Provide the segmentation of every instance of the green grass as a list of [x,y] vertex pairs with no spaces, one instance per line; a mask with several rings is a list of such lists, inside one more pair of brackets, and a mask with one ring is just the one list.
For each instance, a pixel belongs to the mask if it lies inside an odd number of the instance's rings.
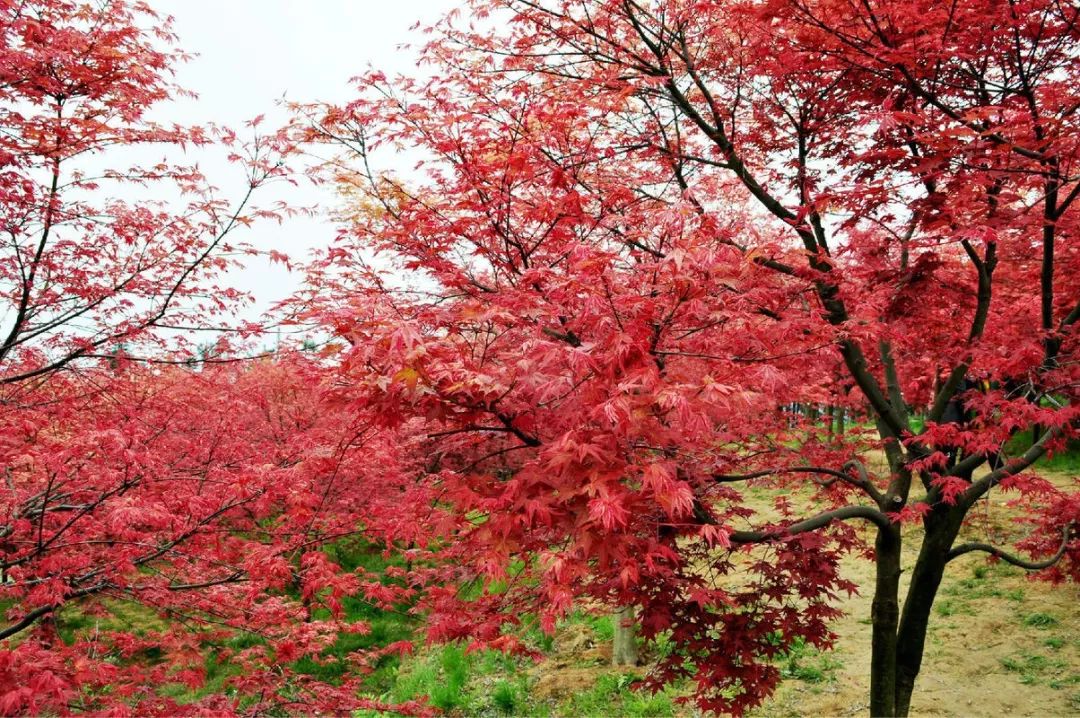
[[1045,683],[1056,689],[1075,683],[1080,676],[1072,675],[1067,675],[1063,673],[1068,666],[1066,662],[1039,654],[1028,652],[1017,654],[1000,659],[1001,665],[1006,671],[1018,674],[1020,683],[1027,685],[1039,685]]
[[[448,644],[426,650],[402,663],[391,675],[389,689],[376,697],[394,703],[402,703],[414,700],[426,701],[432,707],[444,712],[461,711],[471,715],[518,715],[527,704],[527,684],[521,660],[493,651],[468,652],[462,644]],[[374,713],[361,713],[362,716],[374,718]]]
[[780,668],[782,677],[786,679],[794,679],[810,683],[830,682],[835,680],[835,671],[843,665],[831,655],[806,644],[802,638],[797,638],[788,652],[782,655],[780,659]]
[[936,602],[934,606],[934,611],[939,615],[945,617],[961,614],[964,615],[974,615],[975,611],[965,602],[947,599]]
[[587,717],[596,716],[619,716],[625,718],[648,718],[674,715],[676,693],[673,687],[655,694],[645,691],[633,690],[637,677],[631,674],[605,674],[599,676],[593,689],[576,694],[557,711],[557,715],[570,715]]
[[[1075,473],[1080,472],[1080,440],[1073,439],[1064,449],[1051,456],[1044,456],[1035,466],[1068,473]],[[1032,431],[1029,429],[1016,435],[1007,443],[1005,453],[1009,456],[1018,456],[1032,446]]]
[[1046,613],[1037,612],[1028,614],[1023,617],[1023,624],[1028,627],[1047,628],[1058,624],[1058,618]]
[[[632,673],[614,673],[607,667],[595,666],[595,681],[562,700],[541,700],[531,691],[538,672],[532,658],[510,656],[490,650],[468,652],[461,643],[427,647],[405,659],[389,674],[386,689],[367,695],[391,703],[421,700],[438,711],[474,716],[526,716],[532,718],[552,716],[623,716],[633,718],[674,715],[679,688],[671,687],[657,694],[636,690],[638,677]],[[611,616],[576,611],[559,624],[557,640],[540,632],[533,617],[526,616],[517,630],[531,648],[557,653],[556,671],[566,667],[591,669],[595,664],[591,662],[578,666],[572,661],[578,649],[559,652],[559,641],[567,635],[586,638],[582,648],[609,643],[613,637],[614,628]],[[664,641],[659,641],[652,649],[661,654],[665,651]],[[357,718],[376,718],[376,713],[360,712]]]
[[149,607],[129,601],[105,599],[94,603],[93,610],[88,610],[87,605],[77,602],[66,605],[57,613],[55,625],[59,636],[66,644],[71,645],[79,638],[91,635],[98,631],[107,631],[126,630],[138,636],[144,636],[149,632],[161,630],[165,625],[161,618]]
[[592,629],[597,641],[602,642],[611,642],[614,638],[614,622],[611,615],[603,615],[599,616],[591,615],[585,615],[584,620]]
[[520,711],[524,703],[524,693],[521,689],[520,685],[504,679],[498,681],[493,688],[491,695],[494,706],[502,713],[509,715],[515,715]]
[[227,680],[241,673],[241,668],[235,664],[222,659],[219,652],[215,650],[207,653],[204,659],[205,678],[203,684],[195,688],[191,687],[182,683],[168,683],[159,688],[158,693],[163,696],[173,698],[178,704],[188,704],[213,694],[229,695],[229,690],[224,686]]
[[[416,619],[406,613],[407,605],[387,610],[374,605],[361,598],[345,596],[341,601],[345,620],[351,623],[364,622],[371,628],[366,634],[343,633],[323,653],[318,660],[306,656],[292,664],[297,671],[334,684],[349,670],[348,655],[354,652],[384,646],[397,641],[413,639],[416,628]],[[404,560],[397,554],[388,555],[381,548],[359,541],[344,541],[328,546],[325,550],[333,561],[346,571],[354,571],[360,568],[372,573],[385,576],[385,569],[390,566],[404,566]],[[364,681],[365,688],[377,694],[387,691],[393,683],[393,675],[401,660],[396,654],[381,657]],[[328,613],[324,610],[314,611],[313,618],[328,618]],[[383,581],[389,584],[396,580],[383,577]]]
[[469,673],[469,665],[463,648],[456,645],[443,646],[440,651],[431,655],[429,660],[415,664],[403,676],[399,676],[390,695],[399,703],[427,696],[432,706],[444,711],[465,707],[466,699],[464,689]]
[[[986,598],[998,598],[1021,603],[1025,597],[1024,588],[1005,590],[1000,587],[1000,582],[994,579],[1013,577],[1021,574],[1020,570],[1003,563],[997,564],[979,564],[972,566],[972,576],[959,579],[944,586],[939,593],[944,597],[955,597],[964,601]],[[970,613],[965,604],[954,602],[943,608],[939,607],[951,602],[947,599],[934,607],[940,615],[952,615],[956,613]],[[962,606],[966,607],[958,610]]]
[[1060,690],[1066,687],[1074,686],[1080,684],[1080,674],[1073,673],[1060,678],[1053,679],[1048,682],[1048,686],[1055,690]]

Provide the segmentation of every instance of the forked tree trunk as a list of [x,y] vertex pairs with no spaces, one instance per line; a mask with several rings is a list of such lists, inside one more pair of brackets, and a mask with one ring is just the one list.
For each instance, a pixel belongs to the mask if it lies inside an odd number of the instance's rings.
[[880,530],[876,544],[877,558],[877,577],[872,612],[873,634],[872,645],[870,712],[873,717],[903,717],[909,714],[911,699],[917,677],[920,671],[931,610],[945,570],[948,554],[958,533],[965,512],[962,508],[939,505],[924,520],[925,533],[919,555],[911,573],[911,582],[900,615],[898,599],[901,542],[899,529]]
[[638,664],[639,656],[636,639],[636,620],[633,607],[627,605],[612,615],[614,630],[612,656],[612,666],[633,666]]

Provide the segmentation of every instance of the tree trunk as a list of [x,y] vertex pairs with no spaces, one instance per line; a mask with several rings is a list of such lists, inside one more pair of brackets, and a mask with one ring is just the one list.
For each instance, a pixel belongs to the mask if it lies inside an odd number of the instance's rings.
[[612,617],[614,630],[612,657],[612,666],[633,666],[638,664],[639,657],[636,639],[636,630],[635,615],[633,607],[627,606],[614,613]]
[[931,610],[944,573],[948,554],[959,531],[965,511],[960,508],[939,505],[926,519],[924,523],[926,532],[918,559],[915,564],[898,631],[897,642],[895,711],[897,716],[907,716],[916,679],[920,671]]
[[899,622],[899,605],[898,601],[900,570],[901,536],[899,527],[894,525],[886,529],[879,529],[875,545],[876,555],[876,575],[875,590],[872,605],[872,646],[870,687],[870,714],[875,717],[896,717],[896,690],[897,630]]
[[924,521],[925,533],[918,558],[912,571],[910,585],[900,614],[898,601],[901,537],[898,526],[879,531],[876,543],[876,582],[872,608],[872,642],[870,708],[871,717],[907,717],[916,679],[920,671],[931,610],[944,573],[948,553],[959,531],[965,511],[962,507],[938,506]]

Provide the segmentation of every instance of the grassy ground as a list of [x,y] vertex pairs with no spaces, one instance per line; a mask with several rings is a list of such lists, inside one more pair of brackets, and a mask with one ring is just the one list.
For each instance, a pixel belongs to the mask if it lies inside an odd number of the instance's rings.
[[[980,553],[957,559],[946,575],[934,609],[922,671],[913,701],[913,716],[1080,716],[1080,592],[1075,585],[1052,586],[1029,580],[1024,571],[1001,563],[989,564]],[[537,665],[482,655],[468,657],[457,647],[434,649],[406,662],[398,672],[392,697],[409,698],[431,691],[434,705],[457,715],[587,716],[689,716],[695,712],[676,703],[679,686],[655,697],[633,691],[638,672],[610,668],[610,620],[578,614],[560,626],[554,640],[534,639],[546,657]],[[841,603],[846,615],[833,626],[838,634],[836,650],[824,654],[804,646],[778,661],[784,680],[776,695],[753,713],[754,718],[863,715],[866,711],[870,649],[869,618],[873,567],[868,562],[851,558],[843,566],[845,574],[865,590]],[[1003,496],[994,494],[981,508],[991,533],[1000,538],[1015,531]],[[1074,456],[1064,455],[1048,463],[1047,476],[1065,485],[1075,480]],[[905,562],[910,567],[917,550],[916,535],[907,540]],[[772,501],[768,492],[756,493],[762,508]],[[984,535],[973,533],[961,539],[984,539]]]
[[[923,668],[913,701],[913,716],[1080,716],[1080,593],[1074,585],[1053,587],[1027,580],[1023,571],[1003,564],[988,564],[980,554],[971,554],[951,564],[934,609]],[[657,695],[634,690],[644,669],[611,668],[611,618],[577,612],[560,625],[554,637],[530,630],[524,638],[542,657],[539,662],[486,651],[469,653],[460,645],[425,647],[404,661],[387,656],[364,683],[370,696],[397,702],[427,696],[433,707],[456,716],[688,716],[696,714],[676,701],[687,689],[676,685]],[[801,645],[778,661],[784,680],[776,695],[752,715],[757,718],[815,715],[861,715],[865,713],[870,651],[869,618],[873,567],[865,561],[850,559],[843,566],[846,575],[864,588],[863,594],[846,599],[839,605],[847,614],[833,626],[839,636],[836,649],[825,654]],[[344,634],[320,661],[303,660],[295,665],[300,670],[332,681],[344,674],[348,652],[413,637],[418,626],[404,611],[384,611],[359,600],[347,599],[344,606],[348,619],[370,623],[370,634]],[[207,685],[194,689],[179,683],[162,685],[161,692],[185,703],[220,690],[238,668],[219,658],[219,651],[207,647]],[[329,550],[341,566],[379,572],[393,562],[369,546],[342,544]],[[160,627],[160,620],[141,607],[110,604],[110,621],[150,632]],[[73,609],[62,612],[57,623],[61,636],[70,641],[78,633],[108,628],[99,619]],[[991,533],[1003,535],[1015,530],[1002,497],[997,494],[983,507]],[[1078,473],[1069,467],[1078,459],[1071,454],[1055,458],[1047,475],[1064,484],[1073,481]],[[763,508],[772,502],[769,492],[751,491]],[[918,547],[909,539],[904,560],[909,566]],[[239,648],[254,638],[239,634],[228,647]],[[643,647],[646,660],[664,648]]]
[[[470,654],[457,645],[428,648],[398,667],[392,688],[378,697],[398,702],[429,695],[432,706],[457,716],[527,716],[532,717],[623,716],[630,718],[695,715],[695,711],[678,703],[678,697],[687,694],[684,686],[673,686],[658,695],[635,689],[645,668],[615,668],[610,665],[612,625],[610,617],[576,613],[562,623],[552,638],[538,639],[539,634],[532,636],[532,647],[543,651],[542,660],[518,659],[487,651]],[[811,687],[824,687],[834,683],[841,664],[832,655],[801,645],[777,661],[785,680]],[[646,658],[657,650],[655,646],[646,648]],[[375,718],[369,712],[363,718]]]
[[[1003,563],[988,563],[984,554],[966,555],[950,564],[934,606],[922,668],[913,696],[912,715],[926,716],[1080,716],[1080,591],[1076,585],[1053,586],[1028,579],[1026,572]],[[870,655],[870,608],[873,568],[868,562],[852,559],[843,564],[845,575],[864,588],[863,592],[838,604],[847,614],[833,626],[839,637],[831,656],[835,667],[827,680],[814,686],[798,681],[784,681],[776,695],[754,716],[859,715],[866,713]],[[988,532],[998,541],[1004,537],[1016,538],[1015,515],[1004,496],[997,492],[979,507],[986,526],[965,530],[960,540],[986,540]],[[1076,455],[1063,455],[1042,469],[1046,477],[1064,486],[1076,481],[1077,471],[1059,469],[1077,461]],[[910,567],[918,550],[917,536],[910,536],[905,543],[904,565]]]
[[376,696],[384,700],[400,702],[427,696],[434,707],[454,715],[481,716],[572,716],[615,715],[637,717],[675,715],[677,688],[655,695],[633,690],[633,684],[643,675],[640,669],[615,669],[610,666],[613,626],[610,618],[577,612],[562,623],[553,637],[532,630],[525,636],[529,647],[541,653],[541,659],[511,657],[492,651],[469,652],[457,644],[426,648],[397,667],[387,690]]
[[[912,714],[922,716],[1080,716],[1080,618],[1076,610],[1078,594],[1075,586],[1053,587],[1028,580],[1021,570],[1002,564],[988,565],[976,556],[959,559],[944,580],[931,620],[922,671],[913,696]],[[866,712],[870,649],[868,592],[842,603],[847,613],[834,627],[839,636],[836,650],[829,654],[834,669],[825,681],[815,684],[786,680],[772,700],[756,712],[756,716],[861,715]],[[846,572],[864,587],[870,583],[870,565],[850,563]]]

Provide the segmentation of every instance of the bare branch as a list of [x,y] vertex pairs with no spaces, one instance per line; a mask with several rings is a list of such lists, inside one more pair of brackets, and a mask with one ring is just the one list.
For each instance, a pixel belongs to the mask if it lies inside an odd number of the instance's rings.
[[979,551],[987,553],[1015,566],[1032,571],[1046,569],[1057,563],[1064,555],[1070,539],[1074,522],[1069,522],[1063,529],[1062,541],[1057,551],[1049,558],[1039,561],[1031,561],[1022,559],[1010,554],[999,548],[987,543],[975,542],[962,544],[949,551],[946,561],[950,561],[964,554]]
[[848,506],[819,514],[815,516],[796,523],[766,531],[738,531],[730,534],[729,539],[736,543],[761,543],[820,529],[835,521],[844,521],[852,519],[863,519],[871,522],[883,530],[891,527],[892,523],[887,515],[871,507],[865,506]]
[[[838,480],[863,490],[875,500],[880,506],[885,498],[870,480],[864,465],[857,460],[853,459],[843,465],[842,470],[838,470],[821,467],[805,466],[771,468],[740,475],[730,474],[716,474],[711,477],[714,481],[721,483],[732,483],[749,480],[766,476],[788,473],[804,473],[824,475],[834,477],[830,481],[822,485],[827,486]],[[851,468],[855,468],[859,475],[855,477],[846,472]]]
[[1046,453],[1048,443],[1062,433],[1062,428],[1054,427],[1043,434],[1024,454],[1008,462],[1003,466],[988,473],[976,481],[972,485],[964,494],[964,500],[969,505],[975,501],[1003,479],[1020,473],[1028,468]]

